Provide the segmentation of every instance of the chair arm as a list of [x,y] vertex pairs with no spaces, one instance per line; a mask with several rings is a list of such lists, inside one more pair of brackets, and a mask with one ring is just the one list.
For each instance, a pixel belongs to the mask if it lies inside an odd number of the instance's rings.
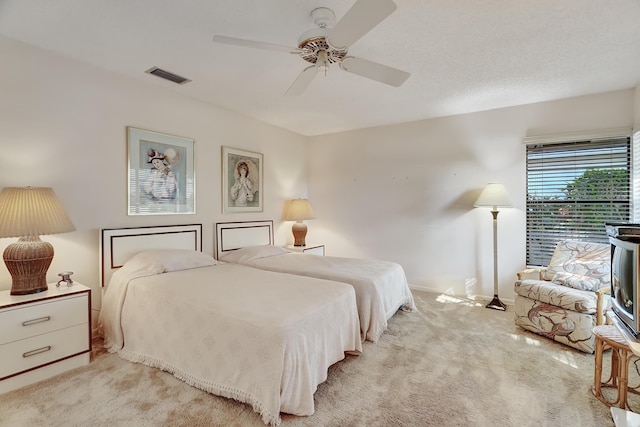
[[607,320],[607,324],[609,319],[605,319],[604,307],[603,309],[604,303],[604,294],[610,293],[611,287],[605,287],[595,291],[597,296],[596,317],[596,325],[601,325],[603,322],[603,320]]
[[522,280],[528,275],[536,273],[538,274],[538,280],[542,280],[543,274],[546,270],[545,268],[529,268],[520,271],[516,273],[517,275],[518,280]]

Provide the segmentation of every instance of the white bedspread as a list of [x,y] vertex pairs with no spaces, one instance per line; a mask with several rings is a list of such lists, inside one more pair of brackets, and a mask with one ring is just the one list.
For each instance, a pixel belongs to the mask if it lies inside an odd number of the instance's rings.
[[251,404],[266,424],[279,425],[281,412],[310,416],[314,411],[313,395],[319,384],[326,380],[328,366],[344,358],[345,352],[362,352],[354,290],[345,284],[266,272],[238,265],[222,263],[218,265],[149,276],[150,271],[128,271],[124,268],[114,274],[103,300],[101,321],[105,334],[105,344],[111,352],[118,352],[121,357],[165,370],[194,386],[209,392]]
[[352,285],[355,290],[362,337],[375,343],[387,328],[387,321],[400,309],[411,311],[415,310],[415,304],[402,267],[396,263],[378,260],[323,256],[290,252],[278,247],[267,245],[263,246],[253,246],[233,251],[220,258],[221,261],[238,263],[260,269],[343,282]]

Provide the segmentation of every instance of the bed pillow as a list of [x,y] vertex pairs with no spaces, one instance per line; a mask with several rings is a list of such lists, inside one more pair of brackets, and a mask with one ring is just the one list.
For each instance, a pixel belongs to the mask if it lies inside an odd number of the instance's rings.
[[596,278],[588,276],[581,275],[564,272],[559,272],[554,275],[552,282],[553,283],[569,287],[576,289],[588,291],[596,291],[600,284],[600,280]]
[[151,263],[156,263],[162,266],[162,272],[170,272],[196,268],[214,265],[218,263],[213,257],[202,252],[193,250],[179,249],[166,249],[162,250],[150,250],[142,252],[135,256],[140,256],[142,260]]
[[128,277],[130,281],[135,278],[149,276],[159,274],[163,272],[163,266],[159,261],[143,252],[141,252],[133,256],[122,265],[114,275]]
[[285,254],[290,252],[282,247],[270,245],[258,245],[256,246],[251,246],[231,251],[221,256],[220,259],[222,261],[242,264],[256,259],[263,258]]

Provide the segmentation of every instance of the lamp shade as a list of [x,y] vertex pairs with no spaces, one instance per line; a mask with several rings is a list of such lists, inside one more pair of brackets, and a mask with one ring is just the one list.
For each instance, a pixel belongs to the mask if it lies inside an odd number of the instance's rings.
[[51,244],[40,239],[39,235],[63,233],[76,230],[74,226],[52,188],[44,187],[5,187],[0,193],[0,237],[19,237],[18,241],[8,245],[2,255],[8,270],[12,277],[11,295],[21,295],[47,291],[46,274],[54,255],[54,250]]
[[74,231],[75,227],[52,188],[48,187],[5,187],[0,193],[0,231],[0,238],[33,236],[62,233]]
[[312,208],[308,200],[306,199],[296,199],[290,201],[285,216],[285,221],[299,221],[312,219],[316,218]]
[[512,203],[506,190],[503,184],[495,183],[489,183],[483,190],[475,202],[473,207],[491,207],[495,208],[500,207],[511,207]]

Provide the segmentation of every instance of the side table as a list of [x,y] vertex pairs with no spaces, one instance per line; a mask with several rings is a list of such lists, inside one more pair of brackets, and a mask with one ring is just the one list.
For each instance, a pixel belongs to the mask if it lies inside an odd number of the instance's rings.
[[0,292],[0,378],[0,393],[4,393],[48,378],[74,368],[90,363],[91,341],[90,288],[76,282],[71,287],[49,284],[47,291],[24,295],[10,295],[9,290]]
[[[593,394],[602,402],[610,407],[616,406],[623,409],[630,409],[627,398],[629,392],[636,394],[640,394],[640,385],[633,387],[629,387],[628,382],[628,374],[629,364],[635,360],[640,359],[631,351],[626,339],[615,325],[600,325],[594,327],[593,331],[596,339],[595,350],[595,365]],[[611,349],[611,365],[609,378],[606,381],[602,382],[603,360],[605,346]],[[615,400],[611,400],[604,396],[602,388],[615,388],[617,391]]]

